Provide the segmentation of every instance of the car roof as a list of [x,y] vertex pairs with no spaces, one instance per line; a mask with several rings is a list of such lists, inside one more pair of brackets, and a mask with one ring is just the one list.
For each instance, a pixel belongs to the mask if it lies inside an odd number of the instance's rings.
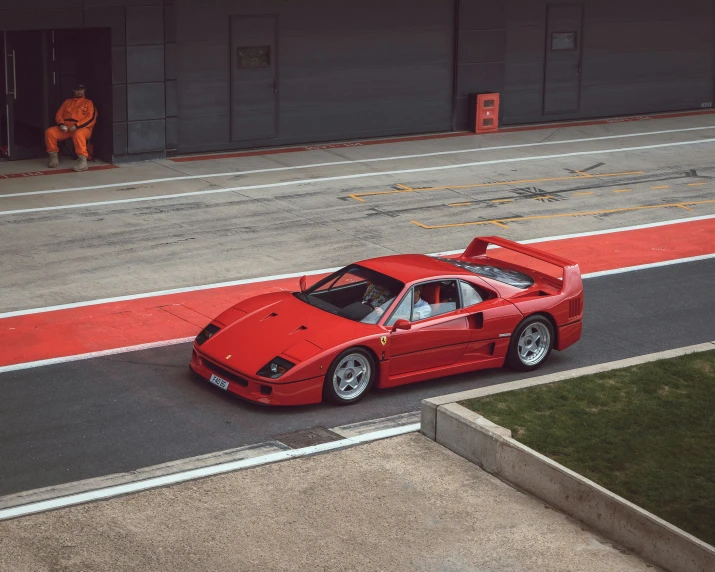
[[356,264],[381,273],[406,283],[449,275],[453,276],[458,275],[475,276],[466,270],[423,254],[401,254],[374,258],[358,262]]

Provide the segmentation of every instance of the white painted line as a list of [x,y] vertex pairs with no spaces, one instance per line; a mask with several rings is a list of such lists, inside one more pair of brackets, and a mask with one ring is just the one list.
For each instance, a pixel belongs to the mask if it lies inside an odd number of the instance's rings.
[[299,278],[305,275],[309,276],[318,274],[335,272],[343,267],[331,268],[253,278],[188,287],[137,294],[73,303],[63,304],[31,309],[0,313],[0,319],[32,314],[89,306],[148,298],[158,296],[163,296],[219,288],[294,278]]
[[652,149],[687,146],[715,143],[715,138],[631,147],[627,147],[546,155],[500,159],[485,161],[479,161],[460,164],[387,171],[379,171],[368,173],[362,173],[279,182],[204,190],[153,196],[132,198],[54,206],[0,211],[0,215],[14,215],[80,208],[84,208],[152,201],[227,193],[233,192],[282,187],[335,181],[427,172],[450,170],[487,165],[545,160],[577,156],[611,154]]
[[74,192],[99,189],[112,188],[189,180],[252,174],[277,172],[343,165],[402,160],[438,156],[533,147],[549,145],[557,145],[625,138],[715,129],[715,126],[702,126],[698,127],[656,131],[555,141],[485,147],[407,155],[317,163],[285,167],[258,169],[219,173],[161,178],[108,184],[45,190],[5,194],[0,194],[0,199],[5,198]]
[[252,458],[215,465],[125,484],[57,498],[0,510],[0,521],[21,517],[42,512],[64,508],[94,501],[101,500],[212,476],[296,458],[304,457],[332,450],[341,449],[364,443],[383,439],[418,431],[420,427],[419,423],[392,428],[300,449],[282,451]]
[[[700,221],[714,219],[715,215],[703,215],[701,216],[693,217],[641,224],[602,230],[592,231],[562,235],[523,240],[524,241],[517,241],[521,244],[533,244],[543,242],[555,241],[608,234],[665,226],[676,224]],[[460,250],[446,251],[435,255],[449,255],[462,253],[463,249]]]
[[108,356],[137,351],[169,346],[176,345],[183,343],[193,342],[195,337],[190,337],[149,343],[81,354],[22,363],[5,366],[0,366],[0,374],[4,373],[45,366]]
[[711,254],[697,256],[672,260],[646,264],[627,267],[590,273],[584,274],[583,273],[582,278],[594,278],[642,270],[657,268],[679,264],[704,260],[715,258],[715,253]]
[[[51,359],[23,363],[0,367],[0,374],[14,371],[89,359],[141,350],[193,342],[194,337],[190,337],[166,341],[114,349]],[[715,253],[704,255],[646,264],[590,273],[582,274],[582,279],[587,279],[661,267],[715,258]]]
[[[0,313],[0,319],[75,308],[155,297],[199,291],[203,290],[294,278],[298,278],[304,275],[310,276],[320,274],[328,274],[338,270],[342,267],[330,268],[245,279],[179,288],[107,298],[28,309]],[[593,236],[651,228],[698,221],[714,219],[715,215],[703,215],[701,216],[628,226],[587,232],[553,236],[517,241],[522,244],[529,244]],[[429,254],[431,256],[439,256],[459,254],[465,249],[446,251]]]

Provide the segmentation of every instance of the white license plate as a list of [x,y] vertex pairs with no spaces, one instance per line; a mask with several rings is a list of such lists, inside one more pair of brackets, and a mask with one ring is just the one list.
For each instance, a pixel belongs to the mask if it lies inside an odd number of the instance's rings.
[[227,390],[229,386],[229,382],[215,375],[211,375],[209,381],[219,387],[225,390]]

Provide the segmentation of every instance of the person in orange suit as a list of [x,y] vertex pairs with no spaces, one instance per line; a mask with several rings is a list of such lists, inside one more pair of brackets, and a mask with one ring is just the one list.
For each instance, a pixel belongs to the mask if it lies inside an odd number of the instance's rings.
[[57,112],[55,118],[57,125],[49,128],[45,131],[46,148],[50,158],[49,167],[54,168],[59,167],[59,153],[58,142],[71,138],[73,142],[78,158],[73,170],[78,172],[87,170],[87,142],[90,138],[97,118],[97,111],[92,101],[85,97],[86,87],[82,84],[78,84],[73,90],[73,97],[66,99]]

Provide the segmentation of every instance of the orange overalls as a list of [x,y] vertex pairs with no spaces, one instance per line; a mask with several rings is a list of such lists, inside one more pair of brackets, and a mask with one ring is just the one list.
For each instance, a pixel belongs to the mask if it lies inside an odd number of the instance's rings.
[[[97,112],[92,101],[86,98],[72,98],[65,100],[57,112],[55,119],[58,125],[48,128],[45,133],[45,137],[47,152],[59,152],[57,142],[72,138],[76,152],[79,155],[88,156],[86,142],[91,136],[97,117]],[[75,124],[77,130],[64,132],[59,128],[59,124],[65,124],[68,128]]]

